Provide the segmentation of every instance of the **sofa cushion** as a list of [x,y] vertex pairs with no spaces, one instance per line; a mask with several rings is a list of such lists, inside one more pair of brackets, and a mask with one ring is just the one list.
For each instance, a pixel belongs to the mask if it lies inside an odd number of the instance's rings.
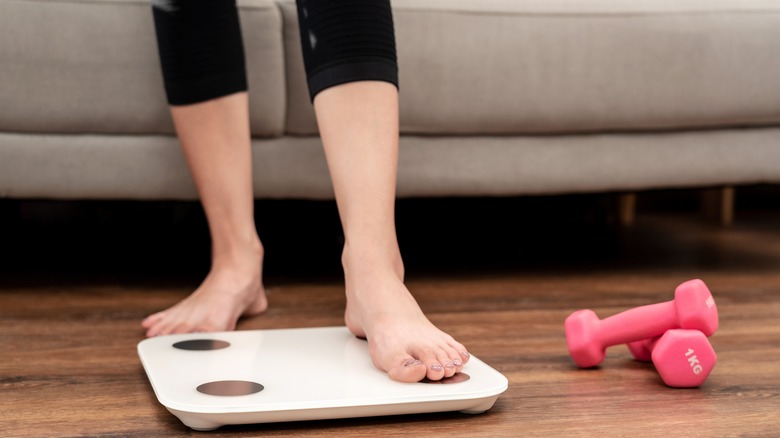
[[[401,128],[403,133],[448,134],[508,134],[581,132],[611,130],[659,130],[771,124],[780,122],[780,55],[780,24],[780,2],[769,0],[660,0],[656,1],[598,0],[393,0],[399,61],[401,96]],[[314,134],[316,127],[306,92],[293,0],[280,0],[285,22],[285,41],[288,54],[288,131],[297,134]]]
[[[0,3],[0,79],[0,101],[4,107],[0,114],[0,130],[20,132],[86,133],[169,133],[173,130],[163,89],[150,0],[5,0]],[[240,0],[239,5],[249,77],[252,133],[257,136],[275,136],[283,133],[285,103],[281,19],[278,9],[272,0]]]

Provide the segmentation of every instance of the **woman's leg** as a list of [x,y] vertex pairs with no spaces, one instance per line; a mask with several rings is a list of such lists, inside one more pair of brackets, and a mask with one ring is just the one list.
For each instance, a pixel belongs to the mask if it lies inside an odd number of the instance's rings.
[[298,0],[298,10],[306,71],[345,235],[345,245],[342,258],[346,282],[347,306],[344,318],[350,330],[358,336],[367,338],[372,359],[376,367],[386,372],[395,380],[414,382],[426,377],[435,380],[450,376],[460,370],[469,357],[464,346],[434,326],[425,316],[403,282],[404,269],[396,237],[394,211],[399,130],[398,111],[397,69],[392,15],[389,0]]
[[255,229],[253,209],[251,150],[244,58],[238,17],[234,2],[223,0],[153,0],[158,43],[166,90],[178,136],[200,195],[208,221],[212,242],[212,267],[205,280],[188,298],[168,309],[147,317],[142,324],[149,336],[186,332],[228,330],[233,329],[239,316],[261,313],[268,307],[261,280],[263,249]]
[[267,304],[261,281],[263,250],[254,225],[250,142],[246,93],[238,93],[196,104],[171,107],[177,133],[196,184],[208,220],[212,243],[212,264],[210,272],[200,287],[187,298],[171,308],[147,317],[142,324],[149,336],[200,331],[232,330],[240,316],[257,314],[266,310]]
[[347,306],[345,317],[348,326],[355,335],[367,338],[372,359],[376,367],[386,372],[395,380],[414,382],[426,377],[435,380],[450,376],[460,370],[469,357],[464,346],[434,326],[425,316],[403,282],[403,265],[397,242],[394,221],[394,211],[398,142],[398,96],[396,87],[386,82],[355,82],[327,89],[316,96],[314,103],[345,235],[345,245],[342,258],[346,282]]

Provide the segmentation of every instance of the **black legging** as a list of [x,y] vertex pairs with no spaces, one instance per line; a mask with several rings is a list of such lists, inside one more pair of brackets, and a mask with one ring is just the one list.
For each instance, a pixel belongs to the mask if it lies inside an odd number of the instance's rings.
[[[152,0],[158,46],[166,92],[170,105],[182,105],[196,103],[247,90],[246,71],[240,25],[235,0]],[[364,80],[386,81],[398,85],[398,75],[392,14],[389,0],[296,0],[304,60],[311,100],[323,89],[345,83]]]

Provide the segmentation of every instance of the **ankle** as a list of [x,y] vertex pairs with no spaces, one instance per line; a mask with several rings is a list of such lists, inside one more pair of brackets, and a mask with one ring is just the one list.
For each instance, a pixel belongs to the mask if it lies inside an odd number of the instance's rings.
[[397,244],[389,246],[373,245],[351,245],[348,241],[344,246],[341,260],[345,274],[365,272],[372,272],[374,273],[391,271],[403,281],[404,275],[404,267],[401,255]]
[[212,249],[212,269],[215,268],[248,265],[255,265],[259,267],[262,263],[264,256],[264,247],[257,236],[246,240],[239,240],[223,241],[218,244],[214,243]]

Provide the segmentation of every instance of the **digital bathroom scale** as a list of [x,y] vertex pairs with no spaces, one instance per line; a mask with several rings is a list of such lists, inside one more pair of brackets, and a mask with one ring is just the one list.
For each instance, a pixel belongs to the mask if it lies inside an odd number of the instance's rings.
[[241,331],[171,335],[145,339],[138,344],[138,354],[159,402],[186,425],[195,430],[212,430],[224,425],[329,419],[454,411],[481,413],[491,408],[497,399],[509,386],[504,376],[474,356],[464,366],[463,372],[441,382],[400,383],[394,381],[373,366],[369,355],[367,342],[357,338],[345,327],[308,328]]

